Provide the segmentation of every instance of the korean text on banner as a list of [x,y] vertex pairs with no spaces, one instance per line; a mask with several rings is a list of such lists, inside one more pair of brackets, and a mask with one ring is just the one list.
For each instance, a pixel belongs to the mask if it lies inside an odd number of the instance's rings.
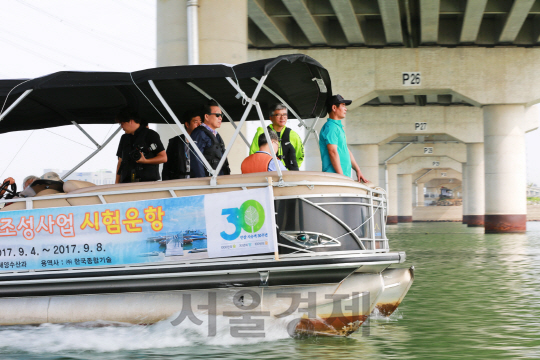
[[180,198],[139,201],[98,205],[51,208],[0,212],[0,271],[15,270],[70,268],[121,265],[152,262],[177,261],[176,256],[187,256],[194,248],[206,250],[206,239],[203,201],[204,195]]

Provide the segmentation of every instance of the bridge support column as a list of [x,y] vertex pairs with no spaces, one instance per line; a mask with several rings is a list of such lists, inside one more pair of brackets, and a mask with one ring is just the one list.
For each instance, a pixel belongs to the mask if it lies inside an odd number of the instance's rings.
[[468,182],[467,175],[467,163],[463,162],[465,163],[462,163],[462,214],[462,223],[464,224],[468,224],[469,217],[468,206],[468,197],[467,186]]
[[[348,145],[355,159],[358,164],[363,175],[373,184],[378,185],[379,183],[379,174],[378,145],[374,144],[369,144],[367,145]],[[353,178],[354,176],[354,169],[353,171]]]
[[404,174],[402,175],[398,175],[398,222],[412,222],[412,174]]
[[416,188],[417,192],[416,197],[417,197],[416,204],[416,206],[424,206],[424,183],[418,183],[416,184],[417,190]]
[[488,105],[483,108],[484,126],[485,189],[485,233],[526,232],[526,170],[525,141],[523,125],[525,116],[525,108],[521,105]]
[[466,187],[468,212],[467,213],[467,225],[470,227],[479,227],[484,226],[485,203],[484,158],[484,143],[471,143],[467,145],[467,162],[465,166],[467,177]]
[[[222,63],[234,64],[247,62],[247,2],[243,0],[205,0],[199,2],[198,10],[199,26],[199,64]],[[158,0],[156,4],[157,8],[157,66],[163,66],[184,65],[188,64],[187,43],[187,0]],[[240,173],[240,166],[243,160],[249,153],[249,147],[238,138],[232,148],[228,158],[232,173]],[[169,139],[180,133],[179,129],[172,130],[169,125],[156,125],[156,130],[160,135],[162,141],[166,146]],[[218,131],[227,146],[235,131],[234,127],[229,122],[224,122]],[[201,105],[206,101],[201,101],[193,106]],[[241,131],[246,135],[246,127]],[[228,23],[225,27],[219,23]]]
[[387,224],[398,224],[398,185],[397,164],[387,164],[388,184],[387,194],[388,198],[388,209]]

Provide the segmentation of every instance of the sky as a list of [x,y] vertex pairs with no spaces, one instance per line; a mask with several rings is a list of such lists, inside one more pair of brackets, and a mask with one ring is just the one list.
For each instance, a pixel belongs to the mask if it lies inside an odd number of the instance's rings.
[[[156,62],[156,11],[155,0],[2,0],[0,4],[0,78],[34,78],[58,71],[73,70],[112,71],[132,71],[154,67]],[[12,175],[20,185],[24,177],[31,174],[40,176],[45,168],[64,170],[71,169],[94,151],[96,147],[83,133],[72,127],[58,127],[45,130],[23,131],[0,135],[4,156],[0,156],[0,180]],[[122,130],[98,155],[81,167],[78,171],[95,171],[101,169],[115,170],[117,162],[115,155]],[[99,143],[103,142],[119,125],[83,125],[84,129]]]
[[[156,0],[0,0],[0,78],[31,78],[65,70],[120,71],[124,72],[156,67]],[[0,156],[0,180],[12,175],[20,185],[24,177],[31,174],[40,176],[46,168],[65,170],[70,169],[79,163],[96,149],[95,145],[79,131],[71,127],[59,127],[48,129],[1,134],[0,139],[4,156]],[[533,131],[526,134],[527,154],[527,181],[540,185],[540,165],[538,159],[540,152],[540,131]],[[115,155],[121,132],[104,149],[77,171],[115,170],[117,162]],[[117,125],[84,125],[85,130],[100,144],[116,129]],[[253,136],[255,129],[248,129],[248,140]]]

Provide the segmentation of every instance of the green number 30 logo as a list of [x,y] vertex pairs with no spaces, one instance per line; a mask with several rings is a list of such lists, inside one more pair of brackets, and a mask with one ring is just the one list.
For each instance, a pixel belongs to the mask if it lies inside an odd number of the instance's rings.
[[228,208],[222,210],[222,215],[227,215],[227,221],[235,226],[235,230],[231,235],[223,231],[220,234],[223,239],[230,241],[237,239],[240,235],[242,229],[249,233],[253,233],[259,231],[263,226],[265,219],[265,214],[264,209],[260,203],[255,200],[247,200],[238,208]]

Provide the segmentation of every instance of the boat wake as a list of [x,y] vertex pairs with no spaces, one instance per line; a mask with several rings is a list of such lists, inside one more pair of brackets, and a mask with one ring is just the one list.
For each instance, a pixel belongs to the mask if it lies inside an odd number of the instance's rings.
[[231,318],[220,316],[216,316],[216,336],[208,336],[208,318],[198,314],[197,316],[203,323],[198,326],[187,319],[177,326],[170,324],[179,315],[177,314],[169,319],[150,325],[136,325],[124,323],[99,321],[73,324],[44,324],[37,326],[0,326],[0,352],[5,354],[22,352],[34,354],[52,353],[56,354],[74,351],[108,352],[144,350],[171,348],[196,348],[202,346],[222,346],[247,345],[290,338],[286,325],[291,319],[264,318],[264,330],[257,331],[253,330],[242,331],[248,337],[236,337],[231,334],[231,330],[236,326],[248,327],[244,325],[230,325]]

